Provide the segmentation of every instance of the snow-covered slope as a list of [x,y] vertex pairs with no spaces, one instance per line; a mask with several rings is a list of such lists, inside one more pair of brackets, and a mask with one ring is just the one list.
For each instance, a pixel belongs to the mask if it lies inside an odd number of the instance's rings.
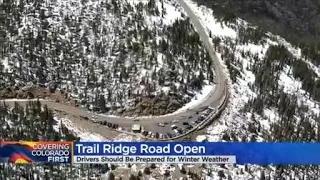
[[[58,89],[68,92],[67,98],[80,100],[84,104],[89,104],[103,108],[102,104],[106,104],[108,108],[114,107],[129,108],[140,102],[135,102],[136,97],[158,95],[162,93],[167,95],[173,92],[179,93],[179,107],[191,99],[192,95],[200,82],[212,81],[213,74],[210,62],[207,55],[191,25],[175,1],[138,1],[134,0],[126,1],[109,0],[105,1],[73,1],[59,0],[57,1],[17,1],[5,5],[7,13],[20,12],[4,23],[7,32],[6,41],[2,63],[0,80],[15,87],[20,83],[33,81],[44,84],[55,80]],[[233,82],[231,88],[231,99],[228,107],[222,117],[207,130],[207,134],[198,137],[198,141],[230,141],[319,141],[319,91],[319,68],[306,61],[299,48],[293,47],[282,38],[263,31],[239,19],[225,23],[215,19],[211,10],[205,7],[200,7],[190,0],[186,0],[206,28],[220,57],[227,65]],[[271,178],[300,178],[311,179],[317,176],[313,173],[317,168],[296,167],[296,169],[288,167],[228,166],[207,166],[203,171],[202,177],[209,179],[218,179],[224,177],[239,180]],[[109,140],[78,128],[67,119],[60,119],[66,127],[84,140]],[[127,136],[120,135],[116,140],[120,140]],[[59,123],[53,128],[58,132]],[[127,141],[136,141],[136,139],[123,139]]]
[[[233,22],[221,22],[213,16],[214,12],[206,7],[198,5],[190,0],[186,0],[195,13],[206,27],[219,55],[225,62],[229,69],[230,75],[233,81],[231,88],[231,99],[228,107],[223,116],[207,129],[207,134],[198,137],[198,141],[219,141],[223,140],[240,141],[317,141],[318,129],[318,122],[320,114],[319,97],[315,91],[319,90],[317,84],[319,81],[319,68],[308,62],[302,54],[300,49],[291,45],[283,39],[270,33],[266,33],[238,18]],[[313,178],[313,170],[305,173],[299,173],[300,170],[287,167],[283,167],[283,172],[273,171],[276,168],[270,167],[265,169],[255,166],[237,166],[236,168],[232,167],[225,168],[211,167],[216,174],[210,177],[218,178],[218,171],[223,170],[225,174],[230,176],[234,179],[260,179],[260,176],[272,178],[279,177],[290,178],[298,178],[303,176]],[[301,82],[309,80],[303,73],[312,75],[310,82],[316,86],[308,85]],[[295,128],[294,132],[290,132],[287,124],[291,125]],[[263,169],[263,171],[257,171],[257,169]]]
[[[219,141],[223,140],[242,141],[284,141],[282,140],[292,141],[296,140],[303,141],[307,140],[301,132],[307,132],[309,126],[314,129],[318,126],[315,120],[319,118],[319,111],[318,96],[302,84],[303,78],[298,72],[296,63],[301,63],[307,67],[308,71],[313,72],[314,80],[317,83],[319,72],[318,68],[302,58],[301,49],[292,46],[280,37],[269,33],[265,33],[245,22],[243,20],[237,19],[235,23],[228,23],[220,22],[212,16],[213,12],[204,7],[199,7],[191,1],[187,1],[195,13],[206,27],[220,57],[229,67],[230,75],[233,81],[231,88],[231,97],[230,104],[221,118],[207,130],[207,134],[198,137],[198,141]],[[203,170],[203,176],[207,179],[217,179],[224,177],[240,180],[269,178],[273,179],[277,177],[291,177],[298,178],[304,176],[309,178],[314,177],[312,169],[306,173],[301,173],[302,167],[296,169],[285,167],[279,173],[279,169],[271,166],[266,168],[246,165],[247,166],[227,166],[223,167],[213,166],[206,166]],[[282,139],[277,133],[279,129],[283,134],[287,128],[280,126],[289,115],[290,121],[298,130],[291,134],[298,137],[294,138]],[[293,115],[283,111],[288,111],[292,106],[294,108]],[[271,86],[267,81],[272,81],[275,86]],[[267,74],[261,74],[260,71],[267,71]],[[269,92],[269,86],[275,92]],[[316,137],[308,139],[315,141]],[[287,105],[287,109],[281,109]],[[268,79],[266,76],[275,78]],[[314,135],[318,135],[317,130]],[[261,101],[263,98],[266,102]],[[276,55],[272,56],[274,52]],[[270,68],[272,71],[268,72]]]
[[[203,85],[210,85],[213,81],[212,63],[196,32],[180,7],[175,1],[159,0],[142,1],[98,0],[81,1],[77,0],[39,1],[23,1],[14,1],[6,6],[5,12],[15,14],[5,19],[3,26],[6,33],[5,41],[7,45],[3,50],[2,66],[0,66],[0,82],[5,83],[7,87],[20,87],[29,82],[36,84],[42,84],[53,89],[61,90],[67,99],[76,100],[81,104],[86,105],[93,109],[128,115],[138,114],[147,115],[153,113],[159,115],[173,112],[191,100]],[[154,101],[160,101],[153,110],[144,107]],[[0,97],[9,96],[9,93],[1,92]],[[166,109],[165,111],[157,109]]]

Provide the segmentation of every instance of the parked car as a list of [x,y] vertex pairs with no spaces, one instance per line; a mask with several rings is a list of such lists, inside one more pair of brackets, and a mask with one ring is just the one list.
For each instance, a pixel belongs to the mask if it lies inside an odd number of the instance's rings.
[[192,117],[193,116],[189,116],[188,119],[191,119]]
[[175,125],[173,125],[171,126],[172,130],[179,128]]
[[154,133],[152,133],[151,136],[151,138],[155,138],[156,137]]
[[142,134],[145,136],[149,135],[148,134],[147,130],[146,132],[145,130]]
[[207,109],[203,111],[202,114],[206,115],[209,114],[209,109]]
[[186,126],[190,124],[187,122],[183,122],[183,125],[187,125]]

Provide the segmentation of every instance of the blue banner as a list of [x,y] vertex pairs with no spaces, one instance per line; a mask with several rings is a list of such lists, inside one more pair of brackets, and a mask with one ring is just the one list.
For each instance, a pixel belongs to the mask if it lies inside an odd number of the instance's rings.
[[320,143],[229,143],[217,142],[213,143],[205,142],[203,143],[197,142],[121,142],[78,142],[74,144],[74,156],[132,156],[199,156],[218,155],[223,156],[232,155],[236,156],[236,160],[237,164],[254,164],[261,165],[276,164],[309,165],[320,165]]

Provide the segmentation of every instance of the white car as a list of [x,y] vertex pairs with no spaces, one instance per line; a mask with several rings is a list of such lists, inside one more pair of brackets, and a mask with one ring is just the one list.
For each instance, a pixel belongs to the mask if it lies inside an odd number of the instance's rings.
[[166,126],[162,123],[157,124],[162,127]]
[[176,119],[171,122],[173,123],[178,123],[180,121]]

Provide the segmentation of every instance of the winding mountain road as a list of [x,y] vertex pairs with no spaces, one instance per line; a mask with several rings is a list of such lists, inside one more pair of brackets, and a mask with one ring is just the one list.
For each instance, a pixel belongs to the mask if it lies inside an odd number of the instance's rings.
[[[206,47],[213,62],[215,75],[215,86],[205,100],[186,111],[175,114],[171,114],[162,116],[138,117],[139,122],[134,122],[134,118],[121,117],[117,117],[98,114],[94,114],[96,117],[96,121],[107,121],[107,122],[119,124],[120,127],[129,128],[135,123],[139,124],[144,127],[144,129],[148,131],[161,133],[165,134],[169,132],[172,133],[170,125],[162,127],[157,124],[164,122],[172,123],[173,120],[179,120],[179,124],[186,122],[196,121],[202,114],[195,112],[200,112],[209,106],[216,109],[220,107],[223,102],[227,97],[228,89],[224,72],[224,68],[216,54],[208,36],[204,28],[199,20],[184,0],[177,0],[178,2],[183,8],[189,17],[200,37],[205,47]],[[90,118],[93,114],[84,109],[78,108],[55,102],[45,100],[41,100],[41,104],[46,104],[48,107],[56,110],[63,111],[71,115],[84,116]],[[19,100],[19,104],[25,104],[27,100]],[[12,102],[12,100],[4,100],[8,103]]]

